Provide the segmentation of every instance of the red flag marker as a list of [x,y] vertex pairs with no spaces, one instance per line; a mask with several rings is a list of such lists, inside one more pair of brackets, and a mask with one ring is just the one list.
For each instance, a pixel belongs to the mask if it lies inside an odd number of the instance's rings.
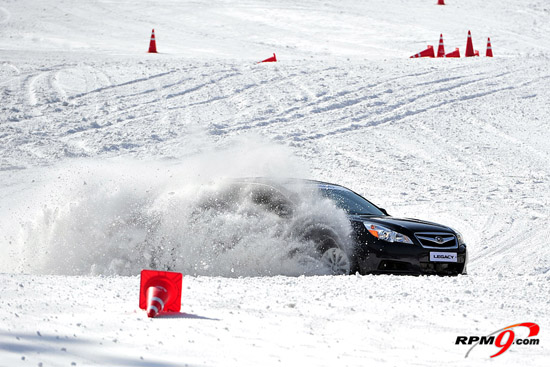
[[428,45],[426,49],[410,57],[411,58],[429,57],[433,58],[435,57],[434,50],[432,45]]
[[455,50],[445,55],[446,58],[460,58],[460,53],[459,48],[456,48]]
[[273,56],[266,59],[262,61],[261,61],[257,63],[273,62],[277,62],[276,56],[274,52],[273,55]]
[[142,270],[140,284],[140,294],[139,305],[140,309],[146,309],[148,317],[155,317],[161,312],[179,312],[181,308],[182,273],[148,270]]

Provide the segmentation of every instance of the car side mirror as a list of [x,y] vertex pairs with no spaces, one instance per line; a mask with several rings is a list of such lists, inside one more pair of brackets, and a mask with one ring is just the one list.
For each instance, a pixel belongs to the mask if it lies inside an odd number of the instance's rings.
[[387,216],[389,216],[388,212],[383,208],[379,208],[380,211],[383,211],[381,212]]

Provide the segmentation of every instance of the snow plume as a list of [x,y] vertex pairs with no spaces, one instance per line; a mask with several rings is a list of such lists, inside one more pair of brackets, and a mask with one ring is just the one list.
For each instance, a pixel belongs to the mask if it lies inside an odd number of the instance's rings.
[[274,190],[262,184],[245,183],[234,177],[269,176],[280,182],[285,177],[303,175],[303,168],[298,160],[284,147],[240,141],[220,149],[204,152],[179,161],[151,162],[118,159],[107,161],[74,161],[48,171],[43,179],[24,189],[17,199],[18,207],[9,209],[14,222],[0,240],[7,242],[1,259],[3,269],[40,274],[103,274],[136,275],[143,268],[179,271],[192,275],[238,276],[324,274],[328,271],[321,263],[313,241],[303,232],[316,226],[332,231],[337,240],[350,251],[349,239],[350,227],[345,215],[331,203],[303,185],[293,185],[291,190]]

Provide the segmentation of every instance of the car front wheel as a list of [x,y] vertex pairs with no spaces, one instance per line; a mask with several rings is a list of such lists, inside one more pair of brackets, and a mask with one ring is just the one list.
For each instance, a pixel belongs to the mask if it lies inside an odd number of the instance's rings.
[[332,275],[349,275],[351,268],[351,264],[350,260],[348,256],[342,249],[338,248],[330,248],[324,252],[321,258],[321,262],[328,267]]

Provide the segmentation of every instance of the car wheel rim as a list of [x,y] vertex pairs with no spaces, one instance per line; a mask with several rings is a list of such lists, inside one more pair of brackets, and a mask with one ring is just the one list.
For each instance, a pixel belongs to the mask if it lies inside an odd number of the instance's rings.
[[349,274],[350,270],[350,263],[348,255],[345,252],[338,248],[330,248],[322,255],[321,259],[322,263],[328,267],[333,275],[345,275]]

